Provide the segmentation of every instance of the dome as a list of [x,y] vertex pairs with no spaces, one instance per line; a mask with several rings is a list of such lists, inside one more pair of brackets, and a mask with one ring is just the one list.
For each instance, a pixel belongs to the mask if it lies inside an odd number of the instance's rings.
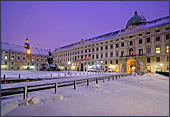
[[137,14],[137,11],[135,11],[135,15],[129,19],[128,23],[126,24],[126,28],[131,25],[135,25],[140,24],[146,22],[146,18],[144,16],[140,15]]

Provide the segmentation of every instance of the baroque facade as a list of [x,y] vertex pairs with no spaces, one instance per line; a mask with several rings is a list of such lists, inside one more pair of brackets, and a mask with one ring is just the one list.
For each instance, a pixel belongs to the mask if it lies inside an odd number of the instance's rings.
[[79,42],[55,49],[53,53],[54,61],[58,63],[59,68],[62,70],[83,71],[87,71],[90,69],[103,70],[109,72],[127,72],[129,73],[134,72],[138,73],[138,74],[142,72],[169,71],[169,16],[157,19],[150,21],[146,21],[145,16],[139,15],[135,11],[135,15],[129,19],[128,23],[126,24],[126,28],[113,32],[98,36],[93,38],[87,39],[83,39]]
[[31,55],[27,57],[26,50],[23,46],[1,42],[1,70],[39,70],[41,68],[41,64],[44,62],[47,62],[48,52],[49,51],[35,48],[30,48],[31,52]]

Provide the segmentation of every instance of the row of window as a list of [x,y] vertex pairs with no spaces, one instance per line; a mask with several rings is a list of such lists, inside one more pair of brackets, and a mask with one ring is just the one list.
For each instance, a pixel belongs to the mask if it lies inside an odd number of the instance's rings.
[[[85,59],[86,60],[94,59],[95,56],[93,54],[91,58],[91,54],[87,55],[89,56],[85,55]],[[74,60],[85,60],[83,58],[84,56],[82,55],[81,54],[81,59],[80,58],[80,56],[76,56],[72,59]],[[131,47],[129,50],[129,56],[133,56],[134,55],[134,51]],[[66,60],[71,61],[71,57],[69,60],[69,58],[67,59],[61,59],[63,60],[59,61],[59,58],[57,62],[63,62],[68,61]],[[156,53],[161,53],[161,48],[160,47],[156,47]],[[139,55],[138,53],[139,57],[141,55],[143,55],[143,49],[139,49]],[[147,48],[147,52],[145,53],[150,54],[151,54],[151,48]],[[166,46],[166,52],[169,52],[169,46]],[[124,51],[121,51],[121,57],[125,56],[124,55]],[[119,52],[116,52],[116,57],[119,57]],[[108,58],[108,53],[105,53],[105,58]],[[102,54],[100,54],[100,58],[104,58],[104,55]],[[113,52],[111,52],[110,55],[110,57],[113,57]],[[97,53],[96,58],[97,59],[99,59],[99,55]]]
[[[80,54],[79,50],[78,52],[76,52],[65,54],[58,55],[58,57],[68,56],[74,54],[72,55],[76,54],[74,55],[79,54]],[[108,48],[108,46],[106,46],[104,47],[100,47],[101,52],[104,48],[105,48],[106,51]],[[146,42],[149,43],[151,42],[151,39],[150,38],[146,38]],[[160,41],[160,36],[158,36],[160,35],[156,36],[156,41]],[[91,49],[87,49],[89,50],[85,49],[85,53],[90,52],[91,52]],[[139,39],[139,44],[142,44],[143,42],[143,40],[141,39]],[[131,47],[133,45],[133,41],[130,41],[129,44]],[[166,34],[166,39],[169,39],[169,34]],[[124,47],[124,42],[122,42],[121,45],[121,47]],[[97,51],[99,51],[99,47],[96,47],[96,52]],[[110,49],[113,49],[113,45],[110,45]],[[116,44],[116,48],[120,47],[119,46],[119,44]],[[95,51],[94,47],[92,50],[93,53]],[[83,50],[81,50],[81,53],[83,53]]]
[[[37,63],[40,59],[37,58],[37,59],[32,58],[31,60],[33,63],[36,59]],[[6,56],[5,54],[5,60],[9,59],[8,58],[7,54]],[[17,60],[21,60],[20,56],[19,57],[18,55]],[[25,61],[26,60],[26,56],[25,58],[24,56],[22,60]],[[45,60],[46,63],[46,59],[41,59],[41,63],[42,62]],[[14,60],[14,56],[13,57],[12,55],[11,60]],[[27,61],[30,61],[29,57],[28,59],[27,57]]]
[[[161,61],[160,57],[156,57],[156,62],[160,62]],[[147,63],[150,63],[151,62],[151,58],[147,58]],[[169,57],[168,55],[166,60],[167,60],[168,63],[169,61]]]
[[[22,63],[22,65],[34,65],[34,63],[30,64],[30,63],[25,64],[27,63]],[[20,65],[20,63],[18,62],[16,63],[15,63],[16,65]],[[9,62],[5,61],[5,65],[9,64],[7,63]],[[11,65],[15,65],[14,64],[14,62],[11,62]],[[37,64],[36,64],[37,66],[39,65]]]

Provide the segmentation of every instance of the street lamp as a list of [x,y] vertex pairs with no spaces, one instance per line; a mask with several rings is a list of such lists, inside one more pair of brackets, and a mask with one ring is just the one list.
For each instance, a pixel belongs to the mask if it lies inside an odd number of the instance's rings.
[[162,68],[163,64],[160,64],[161,68],[161,72],[162,72]]

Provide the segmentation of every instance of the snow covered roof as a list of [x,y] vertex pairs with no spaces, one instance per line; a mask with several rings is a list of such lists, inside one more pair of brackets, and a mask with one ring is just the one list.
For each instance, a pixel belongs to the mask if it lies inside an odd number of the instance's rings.
[[[81,41],[76,43],[71,44],[66,46],[60,47],[55,49],[54,52],[65,50],[69,49],[82,45],[87,45],[87,44],[96,42],[108,39],[114,38],[120,36],[121,36],[120,33],[124,33],[125,35],[130,34],[125,32],[126,30],[126,28],[120,30],[119,30],[118,30],[114,32],[109,33],[95,37],[88,39],[84,40],[83,44],[81,44]],[[145,23],[139,24],[136,29],[138,29],[134,32],[140,32],[141,30],[141,26],[144,29],[149,29],[160,26],[164,25],[169,24],[169,16],[165,16],[167,17],[160,18],[155,20],[149,21]]]
[[[3,42],[1,42],[1,50],[10,51],[19,52],[26,53],[26,48],[25,50],[24,46],[12,44]],[[48,55],[48,51],[46,50],[34,48],[32,48],[34,47],[30,48],[32,54],[37,55],[49,56]]]

